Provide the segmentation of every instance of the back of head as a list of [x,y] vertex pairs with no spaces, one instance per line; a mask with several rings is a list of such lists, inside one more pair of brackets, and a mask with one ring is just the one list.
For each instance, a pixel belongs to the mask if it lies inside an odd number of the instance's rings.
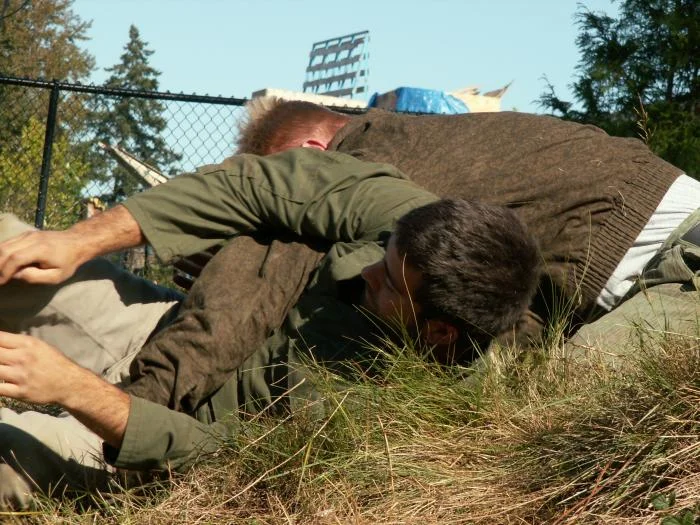
[[515,213],[507,208],[458,199],[444,199],[411,211],[398,221],[395,233],[397,246],[407,262],[422,273],[422,282],[415,298],[425,319],[440,319],[451,323],[459,329],[461,343],[466,347],[471,345],[485,349],[491,339],[514,326],[529,304],[536,290],[539,278],[540,258],[535,241]]
[[307,101],[289,101],[274,97],[258,97],[246,103],[247,117],[239,123],[238,153],[250,153],[258,155],[265,155],[300,146],[308,139],[326,135],[332,138],[333,134],[349,120],[348,116],[330,110],[322,106]]

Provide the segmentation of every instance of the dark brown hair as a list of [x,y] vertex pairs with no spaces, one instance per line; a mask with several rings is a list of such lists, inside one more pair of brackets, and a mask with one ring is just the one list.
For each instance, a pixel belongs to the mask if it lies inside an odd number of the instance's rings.
[[397,247],[408,263],[421,272],[422,280],[415,299],[420,306],[422,317],[426,319],[439,319],[449,322],[459,328],[462,346],[470,344],[485,350],[492,338],[514,326],[529,304],[536,290],[540,271],[540,256],[535,242],[515,213],[507,208],[458,199],[445,199],[413,210],[398,220],[395,235]]

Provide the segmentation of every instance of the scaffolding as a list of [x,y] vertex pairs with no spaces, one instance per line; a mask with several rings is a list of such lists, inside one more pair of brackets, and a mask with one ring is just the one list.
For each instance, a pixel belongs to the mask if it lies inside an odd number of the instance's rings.
[[369,75],[368,62],[369,55],[368,51],[369,31],[360,32],[314,43],[309,54],[309,64],[306,70],[306,77],[303,87],[303,92],[329,96],[353,98],[357,95],[364,94],[368,91],[368,79]]

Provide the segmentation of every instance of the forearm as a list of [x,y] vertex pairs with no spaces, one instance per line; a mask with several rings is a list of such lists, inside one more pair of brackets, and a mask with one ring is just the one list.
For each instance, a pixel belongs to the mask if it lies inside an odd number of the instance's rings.
[[57,399],[58,403],[83,424],[110,445],[117,448],[121,445],[127,424],[130,408],[130,396],[116,387],[86,369],[81,369],[82,371],[77,374],[75,388],[71,389],[62,399]]
[[13,278],[37,284],[58,284],[72,276],[80,265],[97,256],[121,249],[136,246],[144,242],[144,237],[138,224],[126,208],[118,206],[113,209],[89,219],[78,223],[65,231],[27,231],[0,243],[0,286]]
[[90,371],[76,364],[55,348],[40,340],[31,336],[0,331],[0,395],[39,404],[58,404],[67,410],[95,433],[114,446],[119,446],[122,440],[129,416],[130,404],[129,396]]
[[95,257],[109,253],[141,245],[145,240],[138,223],[124,206],[119,205],[109,210],[96,215],[86,220],[77,223],[67,230],[66,234],[70,235],[81,244],[80,255],[81,262],[85,262]]

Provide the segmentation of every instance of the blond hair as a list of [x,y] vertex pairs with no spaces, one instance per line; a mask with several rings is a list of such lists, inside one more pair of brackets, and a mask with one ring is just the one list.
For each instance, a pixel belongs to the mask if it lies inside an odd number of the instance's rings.
[[323,133],[334,132],[348,121],[350,117],[330,110],[322,106],[307,101],[286,100],[271,96],[253,98],[245,105],[246,115],[239,121],[238,128],[239,133],[237,153],[250,153],[260,155],[265,155],[300,146],[308,139]]

